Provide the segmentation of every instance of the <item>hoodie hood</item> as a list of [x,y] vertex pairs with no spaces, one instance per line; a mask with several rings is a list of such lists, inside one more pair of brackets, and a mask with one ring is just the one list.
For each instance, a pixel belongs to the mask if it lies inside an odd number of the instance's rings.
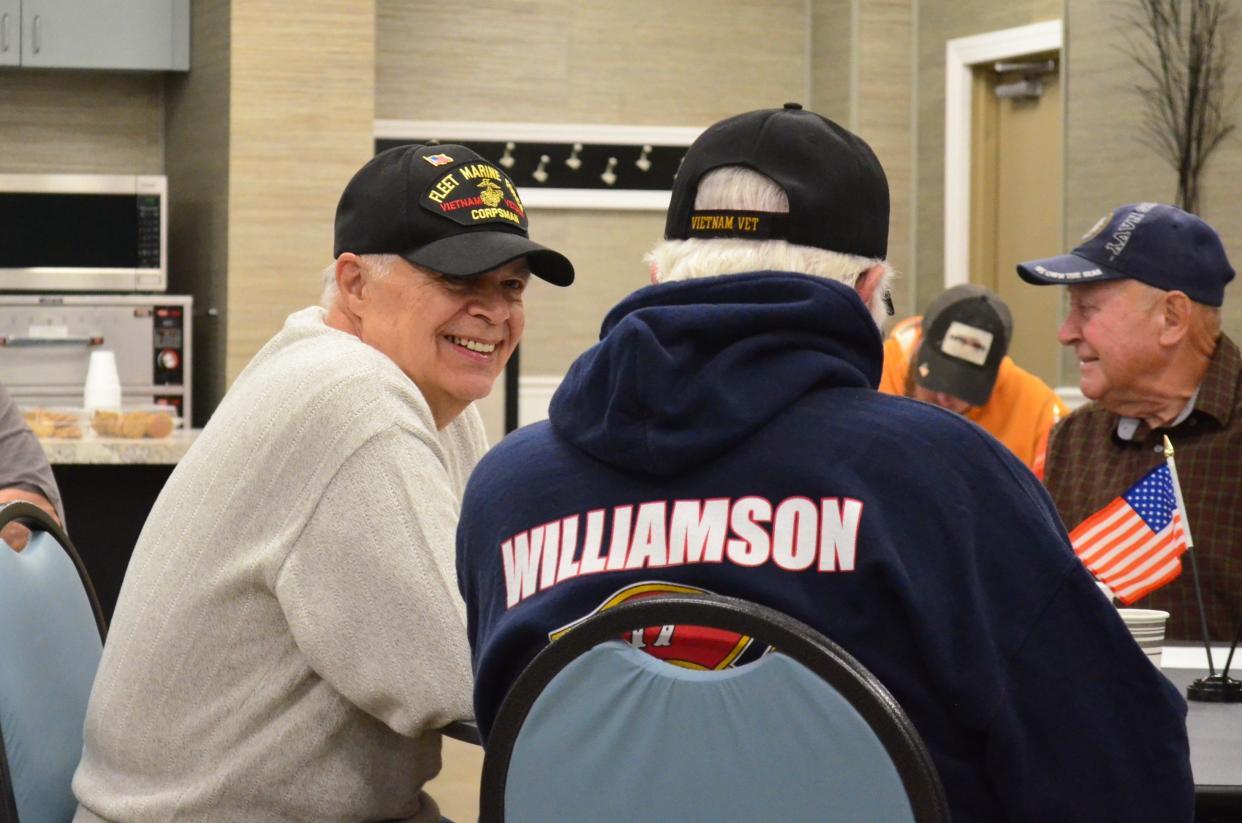
[[879,383],[883,358],[882,339],[874,321],[854,289],[823,278],[784,272],[758,272],[654,285],[635,292],[611,310],[602,324],[601,341],[575,360],[548,407],[551,425],[561,437],[599,460],[622,469],[654,475],[672,475],[709,460],[739,443],[807,393],[825,387],[875,388]]

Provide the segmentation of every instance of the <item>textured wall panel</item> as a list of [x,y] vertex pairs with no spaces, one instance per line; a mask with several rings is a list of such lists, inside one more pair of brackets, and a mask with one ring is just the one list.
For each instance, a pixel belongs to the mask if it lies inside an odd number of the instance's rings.
[[667,125],[706,125],[728,115],[752,109],[778,106],[787,100],[807,100],[807,3],[803,0],[768,0],[764,2],[697,0],[672,3],[659,0],[624,3],[579,3],[570,18],[569,63],[569,119],[573,122],[601,122]]
[[857,57],[857,51],[853,36],[854,9],[857,4],[852,0],[813,0],[810,4],[811,109],[847,127],[852,127],[851,119],[853,110],[852,66]]
[[162,174],[164,166],[162,130],[163,75],[82,71],[10,69],[0,71],[0,173],[83,173]]
[[890,223],[888,259],[900,274],[892,293],[898,314],[908,313],[913,302],[915,261],[913,257],[911,221],[915,195],[914,174],[914,24],[916,0],[813,0],[811,7],[812,39],[811,43],[813,98],[817,111],[856,131],[872,146],[887,174],[890,191]]
[[229,228],[227,330],[227,377],[230,382],[291,311],[318,301],[320,269],[331,261],[334,210],[344,185],[372,153],[376,24],[373,1],[304,0],[296,4],[272,0],[234,4],[231,22],[231,55],[229,173]]
[[890,189],[890,226],[887,258],[902,276],[893,290],[897,311],[909,312],[913,295],[911,231],[914,135],[912,112],[913,94],[913,0],[862,0],[858,4],[858,89],[855,130],[871,145],[886,172]]
[[806,0],[668,2],[647,0],[625,3],[574,3],[564,0],[435,4],[413,0],[378,0],[376,107],[379,118],[677,125],[705,125],[735,112],[806,98]]
[[228,264],[229,94],[229,3],[225,0],[196,0],[191,7],[191,72],[168,76],[165,113],[170,206],[170,292],[194,294],[195,310],[193,362],[195,423],[201,426],[224,394],[226,343],[223,317],[209,311],[227,306]]

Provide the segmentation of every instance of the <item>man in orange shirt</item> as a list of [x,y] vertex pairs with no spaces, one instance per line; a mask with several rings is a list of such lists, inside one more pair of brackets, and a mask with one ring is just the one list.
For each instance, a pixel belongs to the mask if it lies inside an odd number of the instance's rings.
[[1006,304],[992,291],[968,283],[948,289],[933,302],[923,317],[910,317],[896,325],[885,344],[880,392],[913,397],[965,416],[993,435],[1041,477],[1049,431],[1069,411],[1062,401],[1042,380],[1019,367],[1006,353],[1012,336],[1012,317]]

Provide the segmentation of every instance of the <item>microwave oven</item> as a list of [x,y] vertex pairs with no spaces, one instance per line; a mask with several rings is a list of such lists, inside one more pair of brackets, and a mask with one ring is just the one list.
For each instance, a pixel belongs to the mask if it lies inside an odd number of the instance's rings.
[[163,175],[13,174],[0,174],[0,291],[59,292],[161,292],[167,289],[167,180]]
[[157,404],[173,407],[187,422],[191,415],[192,358],[191,353],[193,301],[189,295],[46,295],[0,294],[0,381],[21,408],[81,406],[91,351],[100,350],[114,351],[125,406]]

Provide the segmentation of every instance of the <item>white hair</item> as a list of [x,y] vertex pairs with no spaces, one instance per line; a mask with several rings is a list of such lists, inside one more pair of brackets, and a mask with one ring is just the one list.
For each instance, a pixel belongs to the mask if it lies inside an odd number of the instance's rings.
[[[755,241],[737,238],[666,240],[654,247],[643,259],[651,266],[657,283],[766,270],[790,271],[821,277],[855,287],[862,274],[878,264],[883,268],[883,275],[873,294],[869,310],[879,326],[887,315],[884,298],[894,276],[894,270],[882,259],[851,255],[776,239]],[[746,167],[730,166],[712,170],[700,180],[695,201],[695,210],[726,210],[789,213],[789,201],[784,191],[769,177]]]
[[[336,281],[336,261],[323,268],[321,275],[321,284],[320,306],[329,310],[339,297],[339,288]],[[395,254],[365,254],[359,256],[373,277],[380,278],[388,275],[394,267],[399,257]]]

